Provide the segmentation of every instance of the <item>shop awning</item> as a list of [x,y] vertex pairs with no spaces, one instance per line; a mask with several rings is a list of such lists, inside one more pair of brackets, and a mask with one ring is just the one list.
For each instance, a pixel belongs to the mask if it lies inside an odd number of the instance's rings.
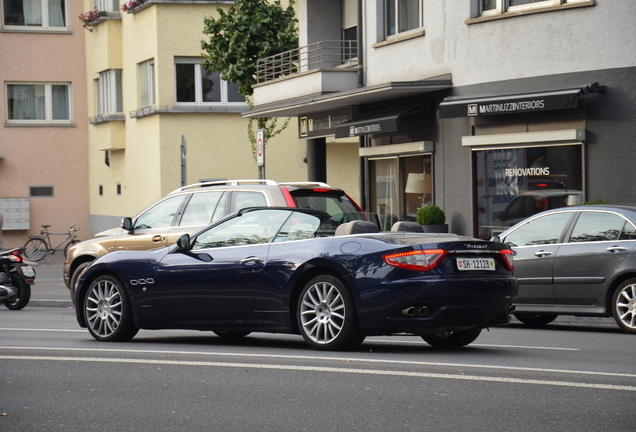
[[420,106],[415,108],[403,109],[378,113],[361,114],[342,124],[337,127],[335,133],[335,138],[342,138],[360,136],[370,134],[377,134],[395,132],[415,122],[417,117],[422,115],[422,110]]
[[586,94],[603,92],[606,88],[596,83],[589,85],[541,92],[499,95],[463,96],[453,96],[445,98],[440,104],[439,109],[441,118],[471,117],[476,116],[494,115],[576,108],[580,97]]

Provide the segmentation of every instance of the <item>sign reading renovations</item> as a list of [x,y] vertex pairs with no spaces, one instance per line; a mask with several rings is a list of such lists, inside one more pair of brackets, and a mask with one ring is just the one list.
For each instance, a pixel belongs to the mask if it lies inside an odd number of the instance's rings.
[[299,138],[316,138],[334,135],[337,127],[351,119],[352,117],[351,107],[331,111],[307,114],[298,117],[299,125],[298,124],[299,134]]

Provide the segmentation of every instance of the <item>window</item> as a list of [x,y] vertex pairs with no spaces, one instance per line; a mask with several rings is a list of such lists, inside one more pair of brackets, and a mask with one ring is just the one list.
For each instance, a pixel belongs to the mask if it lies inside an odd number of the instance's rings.
[[508,12],[519,13],[517,12],[538,11],[546,8],[559,6],[570,3],[590,3],[590,0],[479,0],[480,16],[490,16],[502,14]]
[[244,191],[242,192],[233,192],[231,202],[231,211],[237,211],[241,209],[249,207],[262,206],[267,206],[268,204],[264,194],[260,192],[252,192]]
[[66,0],[3,0],[3,5],[4,27],[21,27],[31,29],[67,29],[67,16],[68,6]]
[[115,12],[119,12],[120,6],[120,0],[95,0],[94,4],[96,8],[100,11]]
[[245,100],[239,92],[237,84],[231,83],[221,79],[220,73],[216,72],[208,72],[200,66],[202,59],[198,58],[194,59],[190,58],[175,58],[176,103],[183,103],[205,104],[214,103],[222,103],[224,104],[235,103],[245,104]]
[[389,37],[394,35],[421,27],[421,19],[422,13],[421,0],[384,0],[385,26],[385,36]]
[[122,188],[121,183],[117,183],[116,186],[116,195],[121,195],[122,193]]
[[[632,226],[626,223],[625,219],[617,215],[609,213],[586,212],[582,212],[577,221],[570,237],[570,242],[583,242],[606,241],[612,241],[617,240],[621,237],[625,238],[630,236],[630,230],[634,230]],[[623,237],[621,234],[627,224],[627,232]]]
[[100,184],[98,186],[98,196],[103,196],[103,186],[104,185]]
[[53,186],[30,186],[29,189],[29,196],[32,197],[53,197]]
[[139,64],[139,68],[140,102],[141,107],[149,107],[155,103],[154,84],[154,60],[149,60]]
[[175,216],[177,213],[187,195],[179,195],[174,197],[168,198],[160,202],[138,217],[134,224],[134,229],[162,228],[171,226]]
[[519,246],[528,246],[554,244],[558,243],[562,233],[566,225],[572,214],[571,212],[564,212],[544,216],[533,220],[521,226],[507,236],[502,242],[512,247]]
[[100,73],[98,81],[98,114],[123,113],[122,77],[122,70],[118,69],[114,69]]
[[224,202],[218,205],[224,193],[223,191],[215,191],[217,192],[195,193],[188,203],[181,219],[180,226],[187,226],[206,225],[219,219],[224,215]]
[[59,123],[69,123],[71,119],[70,116],[70,84],[56,84],[17,83],[6,85],[7,103],[7,121],[10,123],[40,123],[44,122]]

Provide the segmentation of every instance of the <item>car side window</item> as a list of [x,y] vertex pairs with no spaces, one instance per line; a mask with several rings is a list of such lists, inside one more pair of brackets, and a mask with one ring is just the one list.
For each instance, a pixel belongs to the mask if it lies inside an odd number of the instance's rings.
[[210,223],[221,198],[223,194],[223,191],[217,191],[213,192],[202,192],[194,194],[188,203],[180,222],[180,226],[202,225],[206,225]]
[[253,211],[231,219],[209,229],[198,236],[195,240],[193,248],[199,249],[232,246],[249,245],[267,243],[271,242],[291,213],[285,210],[265,210],[261,211]]
[[577,221],[570,237],[570,242],[583,242],[606,241],[618,240],[621,233],[626,222],[623,218],[617,215],[609,213],[591,212],[582,212]]
[[620,237],[620,240],[632,240],[636,239],[636,230],[633,225],[632,225],[628,222],[626,222]]
[[317,217],[312,215],[295,212],[292,215],[282,227],[279,231],[274,241],[275,242],[290,241],[314,238],[316,231],[320,225],[320,219]]
[[263,206],[267,206],[267,201],[264,194],[260,192],[240,191],[236,191],[232,193],[232,211],[237,211],[248,207]]
[[570,211],[562,213],[550,214],[533,220],[522,225],[508,235],[502,241],[509,246],[524,246],[553,244],[557,243],[566,225],[572,214]]
[[136,219],[134,229],[162,228],[171,226],[175,216],[187,195],[179,195],[167,199],[160,202],[141,215]]

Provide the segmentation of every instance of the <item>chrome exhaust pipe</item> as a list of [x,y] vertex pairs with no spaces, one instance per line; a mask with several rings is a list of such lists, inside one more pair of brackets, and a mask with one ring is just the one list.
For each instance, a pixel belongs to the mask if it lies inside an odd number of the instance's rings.
[[429,314],[430,310],[428,306],[423,306],[418,309],[418,315],[422,317],[426,316]]
[[417,309],[413,306],[412,306],[404,308],[401,312],[403,316],[412,317],[417,313]]

